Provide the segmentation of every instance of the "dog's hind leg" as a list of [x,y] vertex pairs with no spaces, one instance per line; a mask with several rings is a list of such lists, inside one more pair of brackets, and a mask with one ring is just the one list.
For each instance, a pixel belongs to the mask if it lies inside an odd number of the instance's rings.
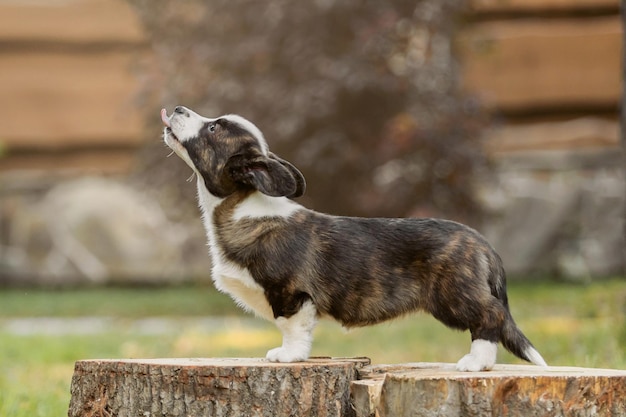
[[282,346],[272,349],[267,353],[266,357],[269,361],[276,362],[296,362],[308,359],[311,348],[313,336],[313,331],[317,322],[317,309],[311,301],[307,300],[302,304],[300,309],[294,314],[288,317],[280,316],[275,319],[275,323],[282,333],[283,339]]
[[483,339],[476,339],[472,341],[470,353],[466,355],[457,362],[456,369],[460,371],[476,372],[478,371],[491,370],[496,363],[497,351],[497,344],[498,343]]
[[472,337],[472,342],[470,353],[466,355],[458,361],[456,366],[457,370],[473,372],[491,370],[496,363],[498,342],[500,341],[502,330],[507,312],[506,308],[501,304],[500,300],[494,298],[489,302],[483,304],[482,315],[475,317],[475,321],[469,325],[470,330]]

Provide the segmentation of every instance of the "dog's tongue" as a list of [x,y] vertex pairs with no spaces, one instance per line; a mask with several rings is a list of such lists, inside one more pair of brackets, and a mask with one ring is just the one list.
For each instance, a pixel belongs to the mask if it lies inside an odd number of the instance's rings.
[[165,126],[170,127],[170,121],[167,115],[167,113],[166,109],[163,108],[161,111],[161,119]]

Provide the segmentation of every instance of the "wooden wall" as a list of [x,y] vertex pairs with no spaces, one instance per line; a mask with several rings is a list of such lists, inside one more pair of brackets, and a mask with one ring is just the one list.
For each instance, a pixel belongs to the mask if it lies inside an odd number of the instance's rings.
[[625,206],[623,157],[620,141],[619,113],[622,89],[621,67],[622,51],[622,28],[618,0],[474,0],[471,20],[459,34],[459,46],[463,67],[462,88],[477,97],[492,112],[491,123],[481,138],[496,168],[480,193],[487,214],[481,229],[501,256],[509,274],[525,278],[535,273],[583,281],[597,277],[622,275],[626,269],[622,220]]
[[128,170],[133,153],[141,141],[141,116],[134,102],[141,75],[133,72],[139,57],[148,52],[148,45],[136,16],[124,0],[51,0],[43,2],[0,2],[0,122],[0,170],[72,171],[104,173],[116,173]]
[[591,147],[619,148],[619,131],[618,114],[622,91],[621,68],[621,28],[618,0],[472,0],[472,18],[458,37],[463,68],[462,83],[465,90],[477,96],[494,115],[493,124],[486,134],[488,150],[496,157],[514,151],[567,149]]
[[[133,152],[141,143],[142,119],[133,101],[143,74],[136,71],[136,58],[149,53],[149,48],[137,18],[124,0],[51,0],[46,2],[0,2],[0,116],[2,121],[0,171],[18,169],[123,172],[128,170]],[[621,27],[618,0],[472,0],[468,21],[459,34],[458,48],[462,62],[462,87],[477,97],[494,113],[494,125],[484,134],[488,149],[494,156],[527,149],[567,149],[573,147],[594,147],[613,148],[618,146],[618,110],[621,88]]]

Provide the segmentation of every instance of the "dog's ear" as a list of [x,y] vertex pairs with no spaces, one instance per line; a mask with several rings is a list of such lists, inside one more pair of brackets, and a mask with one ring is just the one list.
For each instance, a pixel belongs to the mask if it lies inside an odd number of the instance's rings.
[[267,156],[257,152],[251,153],[248,152],[235,155],[230,158],[225,168],[233,181],[237,183],[251,187],[267,195],[276,197],[285,196],[289,198],[295,198],[300,196],[304,193],[305,187],[305,181],[303,175],[290,163],[277,157],[271,153]]
[[306,189],[306,183],[305,179],[303,175],[294,165],[287,161],[270,152],[268,156],[273,159],[280,163],[284,167],[290,171],[296,182],[296,187],[294,192],[290,195],[285,195],[289,198],[296,198],[301,196],[305,193]]

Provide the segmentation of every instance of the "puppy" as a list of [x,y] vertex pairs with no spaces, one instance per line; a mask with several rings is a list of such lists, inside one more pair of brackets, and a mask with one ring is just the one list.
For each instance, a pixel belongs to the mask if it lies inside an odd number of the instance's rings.
[[463,371],[489,370],[495,365],[498,342],[518,357],[541,366],[547,366],[545,361],[515,324],[508,307],[504,270],[499,256],[478,232],[457,222],[428,218],[393,219],[340,217],[319,213],[305,208],[292,200],[305,193],[305,178],[295,166],[270,152],[263,134],[253,123],[237,115],[226,115],[212,120],[179,105],[169,117],[165,109],[161,111],[165,143],[196,173],[199,202],[213,262],[212,279],[219,290],[228,293],[240,306],[274,322],[283,334],[283,344],[267,353],[267,360],[281,362],[304,361],[309,357],[313,331],[319,317],[330,316],[346,327],[371,325],[415,311],[426,311],[451,328],[471,331],[471,351],[457,362],[457,369]]

